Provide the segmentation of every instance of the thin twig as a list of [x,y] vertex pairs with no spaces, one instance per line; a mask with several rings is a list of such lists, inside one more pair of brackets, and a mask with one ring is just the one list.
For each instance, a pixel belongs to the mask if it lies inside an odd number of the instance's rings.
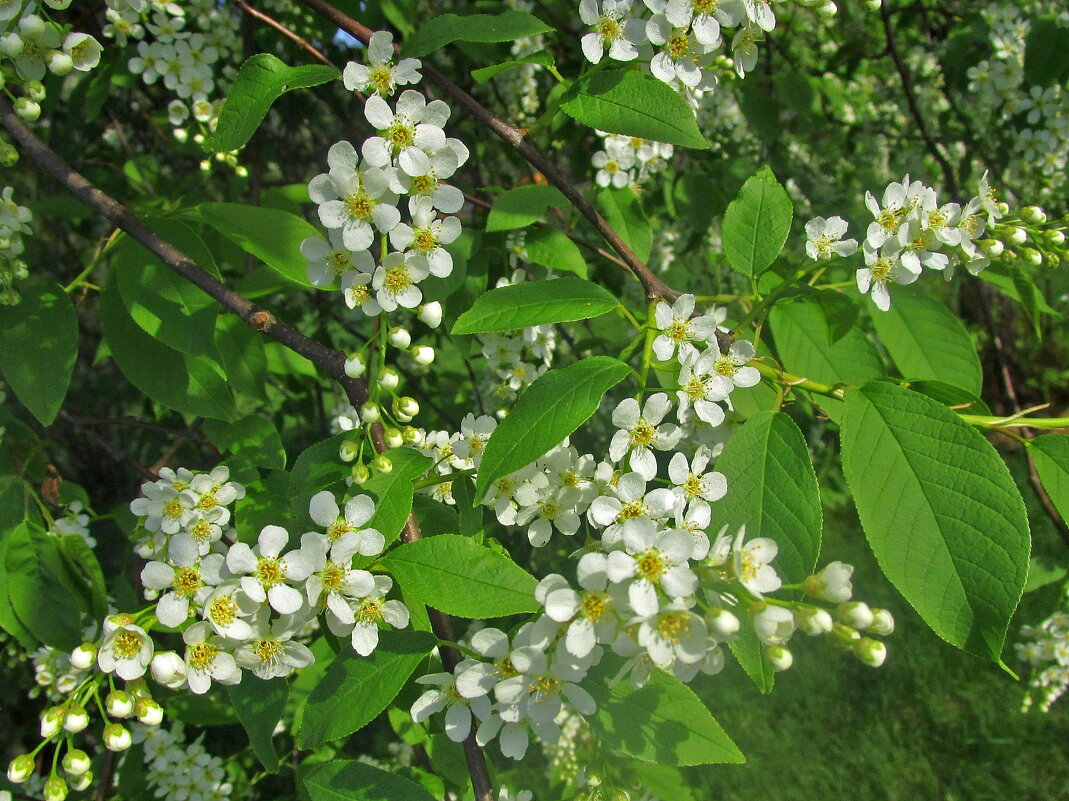
[[947,191],[953,196],[957,197],[957,182],[952,167],[940,150],[929,129],[921,110],[915,93],[911,74],[898,48],[891,20],[892,12],[886,0],[881,5],[881,13],[888,50],[900,76],[908,107],[927,146],[929,152],[937,162],[942,170]]
[[332,62],[323,53],[297,34],[270,16],[252,7],[249,3],[242,0],[238,0],[237,4],[245,13],[277,31],[310,54],[314,59],[327,66],[333,66]]

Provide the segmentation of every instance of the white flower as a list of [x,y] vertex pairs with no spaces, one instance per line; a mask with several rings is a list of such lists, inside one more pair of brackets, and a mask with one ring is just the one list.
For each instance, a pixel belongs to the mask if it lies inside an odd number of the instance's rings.
[[737,340],[731,345],[727,354],[722,354],[715,339],[710,340],[707,352],[713,351],[716,355],[713,366],[716,373],[730,380],[736,387],[745,388],[753,386],[760,382],[760,373],[756,368],[746,365],[749,361],[755,358],[756,354],[753,344],[747,340]]
[[375,575],[375,591],[360,601],[355,612],[355,624],[351,632],[351,644],[355,651],[362,656],[369,656],[379,644],[379,624],[386,624],[398,629],[406,627],[410,621],[409,609],[399,600],[385,600],[385,596],[393,586],[393,580],[386,576]]
[[651,525],[630,527],[623,532],[623,541],[628,559],[609,565],[609,580],[616,582],[635,577],[628,587],[628,597],[631,607],[638,616],[647,617],[657,614],[660,604],[657,590],[662,590],[671,599],[688,597],[697,587],[697,577],[689,567],[689,559],[692,548],[692,538],[689,532],[676,529],[664,530]]
[[614,544],[625,531],[633,527],[645,527],[655,520],[661,520],[669,516],[676,506],[676,497],[669,488],[657,488],[646,494],[646,479],[640,473],[634,472],[622,475],[611,489],[612,494],[599,497],[592,502],[587,514],[592,523],[605,529],[601,537],[606,545]]
[[669,0],[664,10],[665,15],[670,23],[678,28],[692,27],[696,40],[705,45],[714,46],[720,42],[721,34],[721,25],[736,27],[746,14],[742,0]]
[[354,252],[345,247],[341,228],[328,231],[329,243],[318,237],[305,238],[300,247],[301,254],[308,260],[307,277],[310,283],[318,287],[330,286],[337,278],[343,281],[353,273],[362,274],[369,274],[374,270],[375,260],[367,250]]
[[719,426],[725,420],[725,412],[718,402],[727,400],[735,386],[731,378],[718,372],[718,362],[721,358],[718,348],[711,347],[699,354],[696,350],[692,352],[683,360],[678,380],[680,387],[676,394],[679,401],[677,416],[681,423],[688,423],[691,418],[691,410],[702,421],[713,427]]
[[352,547],[353,552],[366,556],[375,556],[382,552],[385,545],[385,540],[382,534],[374,528],[363,528],[375,515],[375,504],[369,496],[357,495],[346,502],[343,516],[332,492],[321,491],[313,496],[309,504],[309,515],[315,523],[327,529],[325,534],[328,544],[333,545],[343,538],[346,538],[346,548]]
[[543,604],[547,616],[558,623],[567,624],[564,640],[566,650],[575,657],[584,658],[590,654],[598,642],[612,642],[619,625],[619,619],[615,610],[621,606],[617,598],[608,591],[608,562],[622,560],[627,556],[618,550],[609,554],[594,552],[584,554],[577,567],[577,576],[582,592],[572,589],[561,575],[553,574],[543,579],[536,590],[536,599]]
[[[444,725],[446,736],[455,742],[463,742],[468,736],[471,730],[473,714],[478,721],[487,720],[491,714],[491,700],[485,695],[467,699],[458,692],[456,685],[456,674],[446,673],[437,673],[423,676],[415,680],[421,684],[435,686],[423,694],[414,702],[410,710],[413,720],[417,723],[421,723],[435,713],[446,710]],[[475,662],[468,660],[457,665],[456,671],[461,672]]]
[[650,62],[650,72],[660,80],[669,84],[677,80],[686,87],[692,89],[698,86],[702,81],[703,76],[702,67],[707,55],[719,42],[708,44],[700,42],[694,33],[685,27],[676,27],[662,14],[657,14],[646,23],[646,35],[651,43],[661,48]]
[[400,307],[412,309],[419,305],[424,295],[417,285],[431,273],[426,258],[418,255],[393,252],[387,255],[376,269],[371,284],[376,293],[375,299],[384,311],[390,312]]
[[711,459],[711,452],[704,446],[700,446],[689,464],[685,454],[678,452],[674,454],[669,464],[668,474],[674,486],[674,491],[681,504],[688,504],[697,500],[712,502],[724,497],[727,492],[727,482],[725,476],[718,472],[704,472]]
[[656,327],[662,333],[654,339],[653,348],[656,358],[661,361],[667,361],[677,354],[681,363],[688,354],[697,352],[693,342],[706,342],[715,336],[717,325],[716,317],[708,314],[692,317],[695,307],[695,297],[691,294],[683,294],[671,306],[663,301],[658,303],[655,309],[654,320]]
[[694,664],[703,659],[712,642],[710,641],[704,620],[679,603],[672,603],[663,608],[655,615],[642,618],[636,636],[638,644],[646,649],[653,663],[664,670],[671,667],[677,660],[685,664]]
[[767,645],[777,645],[782,644],[789,640],[795,629],[794,615],[789,609],[763,602],[750,607],[755,631],[761,642]]
[[865,203],[875,219],[868,228],[865,242],[873,248],[879,248],[886,241],[897,234],[900,227],[921,200],[922,193],[927,189],[920,180],[911,183],[907,174],[901,182],[892,182],[885,189],[881,205],[870,192],[866,192]]
[[235,581],[229,581],[213,589],[203,602],[202,616],[219,635],[234,641],[245,641],[251,639],[253,634],[252,628],[245,618],[250,617],[257,611],[260,605],[246,597],[240,590],[240,584]]
[[857,285],[861,294],[871,292],[872,300],[880,310],[886,311],[890,308],[891,300],[887,285],[890,280],[904,285],[914,282],[920,274],[920,269],[906,266],[897,255],[901,252],[897,245],[883,248],[881,253],[874,249],[866,242],[863,249],[867,267],[859,269],[856,274]]
[[746,73],[752,71],[756,66],[758,54],[757,43],[763,40],[763,35],[760,27],[753,25],[747,25],[739,29],[732,40],[732,57],[734,61],[735,69],[740,78],[744,78]]
[[211,587],[220,583],[224,560],[221,554],[210,554],[201,561],[199,546],[193,538],[184,534],[178,534],[171,538],[168,549],[170,564],[157,561],[149,562],[141,572],[142,584],[147,588],[155,590],[171,589],[158,599],[156,616],[163,625],[175,628],[184,623],[190,614],[190,604],[201,605],[211,592]]
[[599,170],[595,176],[595,183],[601,187],[608,187],[623,188],[633,181],[630,169],[634,166],[635,158],[633,153],[627,151],[611,154],[606,151],[597,151],[592,158],[592,165]]
[[444,213],[449,214],[459,211],[464,203],[463,193],[456,187],[444,183],[468,157],[468,150],[456,139],[447,139],[445,148],[429,155],[430,168],[427,172],[412,176],[400,170],[394,171],[391,175],[391,190],[399,194],[406,194],[412,197],[425,197],[430,199],[434,208]]
[[102,672],[114,673],[124,680],[129,681],[139,678],[145,673],[152,660],[154,650],[152,640],[143,629],[131,623],[124,622],[111,628],[105,635],[97,655],[97,663]]
[[924,228],[920,219],[910,218],[898,229],[897,240],[902,247],[900,258],[903,266],[908,270],[920,273],[922,267],[938,270],[942,270],[948,266],[949,260],[947,255],[937,250],[939,246],[937,238],[933,230]]
[[226,641],[212,633],[212,629],[207,622],[192,624],[183,634],[183,640],[186,645],[185,661],[186,667],[186,679],[191,691],[197,694],[206,693],[210,688],[212,680],[224,684],[237,684],[240,680],[241,672],[233,655],[225,650]]
[[302,616],[282,615],[269,628],[268,621],[270,611],[265,607],[261,607],[252,623],[253,639],[241,645],[234,654],[237,664],[263,680],[288,676],[293,670],[309,666],[315,661],[312,653],[307,647],[293,639],[304,627],[307,621]]
[[581,40],[581,48],[588,61],[595,64],[599,63],[604,55],[605,48],[608,47],[610,57],[618,61],[629,61],[638,57],[637,45],[644,41],[645,35],[644,26],[638,18],[625,16],[631,11],[632,0],[594,0],[581,0],[578,12],[583,23],[591,28],[591,32],[584,35]]
[[326,536],[310,532],[302,535],[302,548],[315,553],[316,570],[306,581],[305,590],[309,605],[314,608],[323,599],[328,613],[328,628],[342,630],[355,624],[355,614],[350,601],[365,598],[375,593],[376,587],[374,576],[366,570],[352,568],[352,560],[361,543],[361,532],[348,531],[332,543]]
[[806,252],[809,257],[815,260],[823,260],[830,259],[834,256],[846,257],[858,251],[858,242],[853,239],[842,240],[842,236],[848,231],[848,223],[840,217],[836,216],[826,220],[822,217],[817,217],[808,222],[805,227],[807,235]]
[[681,432],[677,425],[660,423],[671,408],[671,402],[666,393],[655,393],[649,397],[641,408],[636,400],[629,398],[622,401],[612,413],[612,423],[619,429],[610,441],[609,455],[614,462],[618,462],[630,451],[629,466],[648,480],[652,480],[657,472],[657,462],[652,450],[672,450],[679,441]]
[[226,559],[227,568],[236,576],[240,576],[241,589],[252,600],[261,604],[266,601],[281,615],[296,613],[304,603],[301,593],[285,581],[304,581],[314,570],[313,554],[302,550],[291,551],[284,556],[279,555],[290,539],[288,532],[279,526],[269,525],[261,529],[255,549],[240,541],[229,548]]
[[461,436],[452,446],[453,453],[459,460],[473,460],[476,465],[480,461],[489,439],[497,425],[497,420],[487,415],[482,415],[477,418],[474,414],[468,413],[461,422]]
[[377,31],[372,34],[366,50],[368,66],[364,66],[354,62],[349,62],[343,72],[343,82],[347,90],[365,92],[374,91],[380,95],[392,95],[398,85],[406,85],[418,83],[422,77],[418,71],[422,65],[418,59],[403,58],[395,66],[392,60],[394,55],[393,34],[386,31]]
[[762,537],[754,539],[744,545],[745,526],[741,526],[732,545],[734,573],[736,577],[745,588],[754,595],[760,597],[763,593],[772,592],[780,588],[782,582],[775,570],[769,563],[774,559],[778,552],[778,545],[773,539]]
[[428,197],[416,197],[411,200],[409,206],[412,218],[412,226],[400,222],[390,234],[391,245],[398,250],[405,250],[426,258],[430,273],[437,277],[444,278],[451,274],[453,267],[452,255],[442,246],[452,243],[461,235],[462,227],[458,218],[452,216],[438,219],[433,200]]
[[527,533],[531,544],[536,547],[542,547],[549,541],[553,527],[568,536],[574,535],[581,523],[577,508],[582,496],[577,488],[569,487],[556,489],[549,487],[549,481],[544,473],[538,473],[517,490],[514,497],[520,508],[517,513],[515,524],[519,526],[529,526]]
[[341,229],[344,247],[352,251],[360,251],[368,249],[374,240],[374,230],[387,234],[400,222],[400,213],[395,206],[397,195],[389,190],[390,180],[386,172],[374,166],[364,169],[358,167],[359,160],[351,142],[341,141],[332,146],[328,153],[329,173],[317,175],[308,185],[310,199],[319,205],[318,212],[322,224],[329,229]]
[[430,155],[446,147],[446,139],[443,128],[451,110],[442,100],[435,100],[428,104],[422,94],[413,90],[406,90],[398,98],[395,111],[391,111],[388,103],[378,95],[370,96],[365,105],[365,116],[381,135],[366,139],[361,149],[364,159],[374,167],[385,167],[394,163],[405,173],[411,176],[426,175],[431,169]]
[[[772,9],[771,4],[773,0],[741,0],[744,4],[746,13],[750,20],[765,31],[771,31],[775,28],[776,22],[775,14]],[[777,3],[781,0],[775,0]]]
[[74,68],[83,72],[91,70],[99,64],[103,48],[97,40],[88,34],[79,32],[72,32],[64,39],[63,50],[73,61]]

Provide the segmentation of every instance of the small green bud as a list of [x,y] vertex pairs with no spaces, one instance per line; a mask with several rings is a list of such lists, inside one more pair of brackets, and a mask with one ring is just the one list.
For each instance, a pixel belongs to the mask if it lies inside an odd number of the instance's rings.
[[359,486],[367,482],[370,476],[370,472],[367,466],[360,461],[352,466],[351,471],[351,475],[353,482]]
[[393,466],[391,459],[386,453],[380,453],[372,460],[372,467],[375,471],[385,475],[392,472]]

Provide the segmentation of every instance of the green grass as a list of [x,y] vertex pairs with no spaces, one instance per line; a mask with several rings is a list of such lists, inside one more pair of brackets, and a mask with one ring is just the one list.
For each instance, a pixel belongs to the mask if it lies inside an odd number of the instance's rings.
[[[828,513],[822,562],[838,558],[855,564],[855,597],[893,610],[898,628],[887,640],[889,655],[884,667],[875,670],[802,635],[794,637],[795,667],[779,676],[774,692],[764,698],[733,663],[728,674],[705,680],[698,691],[749,759],[747,766],[692,769],[689,774],[695,797],[732,801],[849,801],[875,799],[894,801],[1014,801],[1069,798],[1069,698],[1054,706],[1049,715],[1019,712],[1028,675],[1017,681],[992,664],[969,656],[939,640],[879,573],[851,510]],[[1058,584],[1027,594],[1010,628],[1004,657],[1010,666],[1020,670],[1011,648],[1021,623],[1041,621],[1057,604]],[[1045,517],[1033,515],[1034,552],[1067,561],[1065,550]]]

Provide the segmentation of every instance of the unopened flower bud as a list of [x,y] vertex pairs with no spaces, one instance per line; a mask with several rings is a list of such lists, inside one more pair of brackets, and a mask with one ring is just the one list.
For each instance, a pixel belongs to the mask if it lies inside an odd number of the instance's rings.
[[72,778],[81,776],[89,770],[91,766],[91,760],[86,752],[80,749],[70,749],[64,756],[62,760],[62,766],[66,774]]
[[420,409],[418,402],[414,399],[408,396],[403,396],[395,400],[393,407],[395,414],[400,417],[404,417],[410,420],[418,414]]
[[181,144],[188,142],[189,136],[188,130],[183,128],[177,128],[172,131],[172,134],[176,140]]
[[105,699],[105,708],[109,716],[124,719],[129,717],[133,714],[134,706],[134,700],[129,693],[123,690],[116,690],[109,693]]
[[831,0],[828,0],[818,7],[817,11],[818,15],[825,19],[831,19],[835,17],[838,11],[837,5]]
[[353,482],[359,486],[367,482],[370,476],[370,472],[367,466],[361,462],[353,465],[351,469],[351,475]]
[[828,633],[833,629],[834,621],[831,616],[826,610],[816,607],[809,607],[795,612],[795,621],[799,629],[810,636],[815,636]]
[[741,625],[737,616],[725,608],[714,608],[706,615],[706,621],[710,632],[717,640],[726,640],[739,632]]
[[342,462],[348,463],[354,461],[357,457],[359,453],[359,443],[352,440],[344,440],[339,447],[339,457]]
[[589,770],[586,775],[586,786],[595,788],[600,787],[603,782],[603,778],[600,773],[595,770]]
[[92,784],[94,776],[91,770],[71,779],[70,784],[72,789],[79,792],[86,790]]
[[138,700],[135,709],[138,720],[142,723],[149,726],[157,726],[163,721],[163,710],[160,704],[153,700],[143,698]]
[[620,789],[613,789],[608,796],[609,801],[631,801],[631,796],[626,790]]
[[174,689],[183,684],[185,679],[185,663],[177,653],[172,651],[159,652],[154,655],[150,664],[151,675],[156,682]]
[[87,711],[82,706],[69,706],[66,711],[63,722],[63,729],[71,733],[76,733],[82,731],[88,726],[89,718]]
[[16,58],[22,51],[24,47],[24,40],[16,33],[12,32],[0,37],[0,54],[12,58]]
[[412,353],[413,358],[416,363],[423,366],[427,366],[433,363],[436,355],[433,347],[425,345],[420,345],[413,348]]
[[14,106],[17,115],[21,119],[28,122],[36,121],[40,117],[41,109],[39,104],[26,97],[20,97],[16,99]]
[[57,679],[55,685],[58,692],[64,695],[69,695],[77,688],[81,681],[81,677],[79,673],[70,672],[62,675]]
[[48,70],[53,74],[59,76],[64,76],[70,73],[74,67],[74,62],[71,56],[59,50],[53,50],[48,53],[47,64]]
[[57,706],[47,709],[41,717],[40,734],[43,739],[48,739],[54,736],[62,729],[66,714],[65,709]]
[[435,301],[421,306],[418,312],[418,318],[432,329],[437,327],[441,324],[443,316],[443,310],[440,302]]
[[1013,227],[1006,232],[1007,238],[1012,244],[1021,245],[1027,240],[1027,233],[1024,228],[1017,227]]
[[833,625],[832,630],[828,636],[830,643],[835,647],[842,649],[847,649],[852,648],[854,642],[858,640],[861,636],[857,629],[850,627],[838,622]]
[[411,342],[411,335],[406,329],[399,327],[391,330],[388,335],[388,341],[393,347],[404,350],[410,346]]
[[993,239],[981,240],[980,246],[986,256],[993,258],[1001,256],[1004,251],[1004,244],[1001,240]]
[[23,86],[23,90],[27,97],[38,103],[44,100],[46,96],[46,90],[43,84],[39,81],[27,81]]
[[402,432],[398,429],[394,427],[387,427],[384,432],[384,439],[387,445],[391,449],[395,449],[401,447],[404,443]]
[[852,586],[851,581],[853,566],[839,561],[828,563],[819,573],[807,577],[804,586],[805,592],[811,595],[833,603],[840,603],[849,600],[852,594]]
[[402,433],[404,440],[407,444],[417,444],[421,442],[423,438],[418,428],[409,425],[402,428]]
[[865,5],[868,10],[874,12],[879,10],[882,4],[882,0],[865,0]]
[[1021,256],[1027,263],[1033,266],[1039,266],[1043,261],[1043,256],[1038,250],[1029,247],[1023,249]]
[[91,668],[96,660],[98,650],[95,643],[85,642],[80,645],[73,650],[70,656],[70,662],[72,666],[80,670],[87,670]]
[[58,775],[54,775],[45,781],[43,793],[45,801],[64,801],[68,794],[69,788],[65,780]]
[[47,687],[51,685],[55,679],[54,674],[46,667],[44,667],[35,673],[35,680],[38,685],[42,687]]
[[882,642],[867,637],[863,637],[855,642],[853,646],[853,650],[856,657],[864,664],[873,667],[880,667],[884,662],[886,658],[886,646]]
[[16,164],[19,158],[19,153],[17,149],[9,143],[0,143],[0,166],[6,167],[10,167]]
[[357,352],[348,357],[344,363],[344,371],[349,378],[358,378],[365,373],[367,366],[366,360],[362,353]]
[[784,643],[791,637],[795,629],[794,616],[788,609],[761,601],[752,605],[749,610],[753,621],[755,631],[759,639],[766,645],[776,645]]
[[381,418],[381,413],[378,405],[374,402],[369,400],[360,407],[360,418],[364,423],[371,424],[378,422]]
[[894,620],[892,615],[888,610],[879,608],[873,608],[873,622],[868,628],[869,631],[879,636],[888,636],[893,633],[895,626]]
[[107,749],[114,752],[123,751],[129,749],[132,744],[132,736],[130,731],[119,723],[111,723],[105,726],[103,733],[104,742]]
[[1021,217],[1026,222],[1035,225],[1042,224],[1047,220],[1047,216],[1042,208],[1037,206],[1026,206],[1021,211]]
[[1045,241],[1048,245],[1057,247],[1063,245],[1065,241],[1065,236],[1064,232],[1058,229],[1051,229],[1044,232],[1043,236]]
[[376,455],[372,462],[372,468],[377,472],[383,474],[388,474],[392,472],[393,466],[392,462],[388,455],[384,453]]
[[32,39],[37,39],[46,31],[46,21],[36,14],[30,14],[22,17],[19,21],[18,25],[19,33],[24,37]]
[[872,611],[868,605],[862,602],[847,602],[839,605],[836,611],[836,616],[839,621],[845,625],[858,629],[866,629],[872,625],[874,617]]
[[1001,215],[1005,215],[1009,213],[1010,209],[1009,204],[1003,201],[998,201],[996,205]]
[[787,670],[793,665],[793,654],[789,649],[781,645],[777,645],[766,648],[765,653],[766,658],[773,670],[780,672]]
[[393,367],[386,367],[378,377],[378,384],[383,388],[387,390],[395,390],[399,384],[399,374]]
[[21,754],[13,759],[9,764],[6,774],[8,781],[14,784],[20,784],[26,781],[35,772],[35,762],[32,756],[28,754]]

